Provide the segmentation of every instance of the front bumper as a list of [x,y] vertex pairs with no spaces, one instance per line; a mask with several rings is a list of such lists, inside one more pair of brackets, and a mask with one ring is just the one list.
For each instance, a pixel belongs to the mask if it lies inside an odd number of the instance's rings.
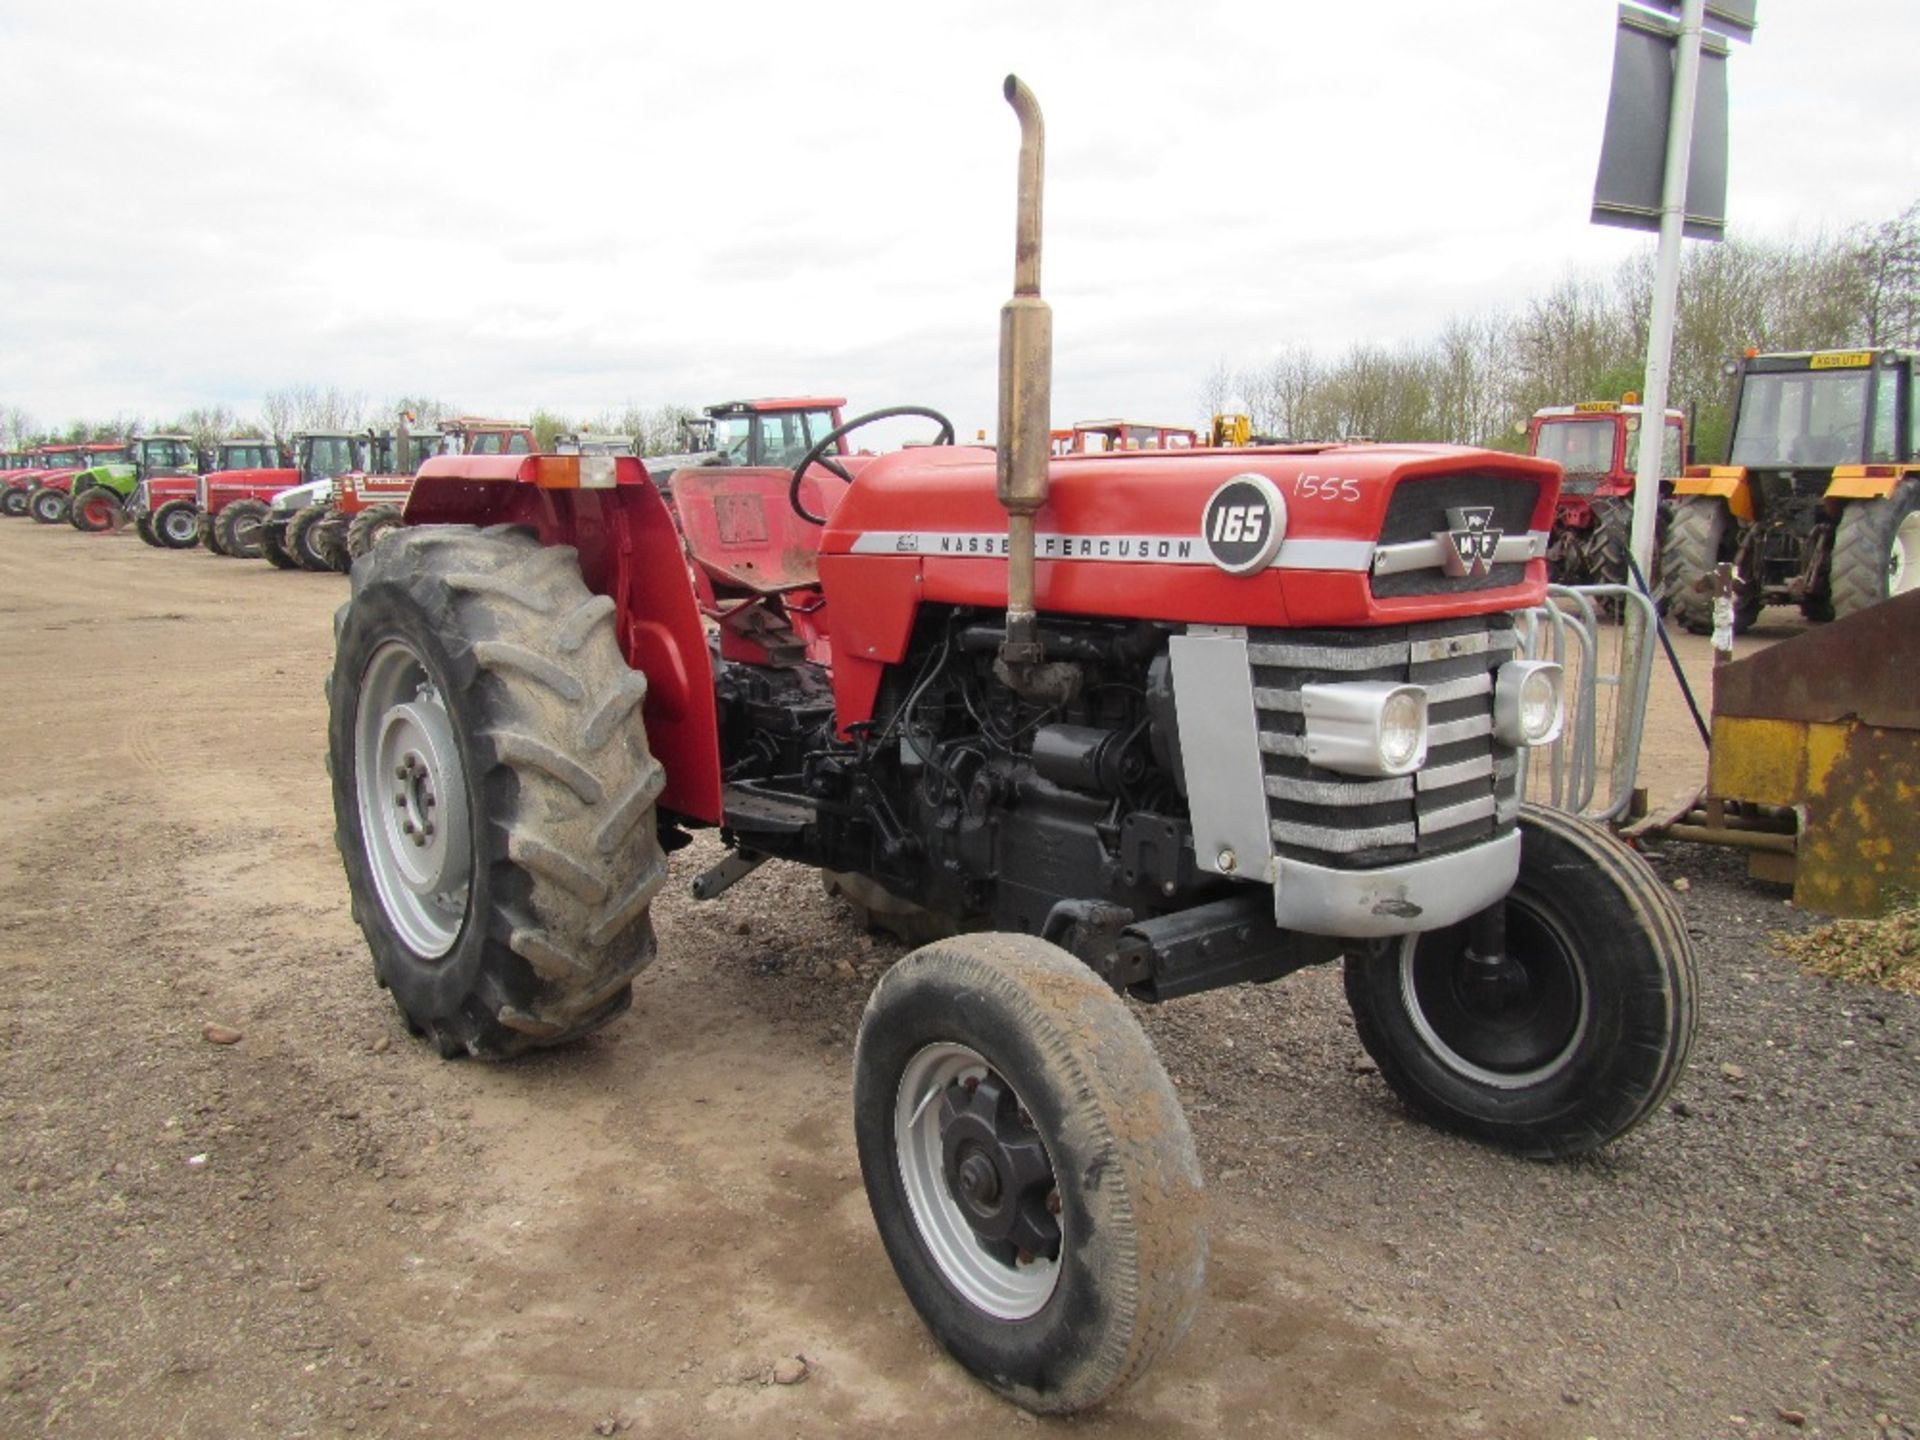
[[1457,923],[1491,906],[1510,890],[1518,875],[1522,839],[1517,831],[1509,831],[1481,844],[1398,865],[1356,870],[1316,865],[1286,857],[1277,857],[1274,896],[1276,924],[1285,929],[1335,937],[1375,938],[1436,929]]

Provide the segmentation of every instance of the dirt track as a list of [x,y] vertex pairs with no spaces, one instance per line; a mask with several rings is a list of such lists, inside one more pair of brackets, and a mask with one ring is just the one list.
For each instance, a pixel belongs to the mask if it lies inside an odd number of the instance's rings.
[[[856,933],[805,872],[769,867],[714,906],[695,907],[677,884],[659,908],[663,960],[641,980],[633,1012],[585,1045],[508,1067],[442,1063],[407,1035],[371,978],[332,851],[320,692],[344,581],[0,520],[0,1078],[0,1434],[328,1435],[865,1434],[969,1437],[1032,1422],[989,1397],[934,1351],[889,1272],[859,1186],[848,1120],[850,1036],[868,988],[897,951]],[[1073,1431],[1096,1435],[1509,1436],[1816,1434],[1909,1436],[1920,1419],[1915,1268],[1920,1005],[1804,980],[1764,946],[1764,934],[1799,918],[1720,855],[1679,849],[1658,863],[1692,879],[1685,901],[1703,958],[1704,1032],[1674,1106],[1595,1163],[1530,1166],[1427,1131],[1401,1114],[1360,1052],[1329,973],[1145,1013],[1192,1115],[1214,1196],[1214,1258],[1207,1305],[1186,1345],[1143,1386]],[[799,1353],[813,1369],[798,1387],[766,1384],[776,1360]],[[209,1044],[208,1022],[242,1031],[238,1044]]]

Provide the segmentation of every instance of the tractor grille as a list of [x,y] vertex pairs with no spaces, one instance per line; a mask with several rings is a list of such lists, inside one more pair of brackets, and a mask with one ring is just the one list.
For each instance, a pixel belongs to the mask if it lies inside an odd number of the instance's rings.
[[[1271,839],[1276,855],[1343,868],[1364,868],[1401,862],[1478,843],[1511,828],[1519,812],[1517,751],[1495,740],[1492,730],[1494,672],[1514,655],[1511,617],[1496,615],[1371,630],[1250,630],[1248,642]],[[1429,748],[1424,767],[1413,775],[1382,778],[1352,776],[1322,769],[1307,762],[1300,688],[1303,684],[1379,680],[1425,686],[1429,702]]]
[[[1392,493],[1379,539],[1383,545],[1426,540],[1453,528],[1447,513],[1453,509],[1490,508],[1493,512],[1491,525],[1507,536],[1525,535],[1529,531],[1539,490],[1534,480],[1509,476],[1462,474],[1403,480]],[[1440,569],[1416,569],[1372,577],[1371,588],[1376,598],[1495,589],[1520,584],[1524,579],[1525,562],[1508,562],[1493,565],[1487,574],[1471,578],[1449,577]]]
[[1562,494],[1579,495],[1591,495],[1597,491],[1606,478],[1604,475],[1591,472],[1565,472],[1560,489]]

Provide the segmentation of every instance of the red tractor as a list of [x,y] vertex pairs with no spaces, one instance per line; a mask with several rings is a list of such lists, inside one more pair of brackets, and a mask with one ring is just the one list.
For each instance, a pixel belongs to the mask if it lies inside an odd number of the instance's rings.
[[273,501],[285,492],[302,485],[325,487],[335,476],[357,468],[365,442],[365,435],[340,432],[313,432],[294,435],[292,443],[293,465],[219,472],[201,479],[197,495],[200,539],[207,549],[224,556],[252,559],[261,557],[265,544],[264,530]]
[[[1624,402],[1591,402],[1543,408],[1535,413],[1529,425],[1528,453],[1561,464],[1563,477],[1548,554],[1550,577],[1558,584],[1628,585],[1629,540],[1644,409],[1629,396]],[[1661,458],[1662,500],[1669,498],[1686,456],[1686,420],[1678,409],[1667,410]]]
[[[894,964],[869,999],[854,1057],[854,1124],[863,1177],[881,1238],[908,1295],[948,1353],[1016,1404],[1052,1412],[1091,1406],[1135,1378],[1184,1331],[1201,1293],[1207,1246],[1197,1152],[1169,1079],[1122,996],[1153,1002],[1339,962],[1361,1038],[1404,1103],[1431,1120],[1533,1157],[1592,1151],[1655,1112],[1683,1066],[1694,1024],[1693,954],[1673,901],[1640,858],[1600,830],[1522,802],[1521,758],[1560,726],[1559,668],[1518,654],[1515,614],[1541,603],[1558,468],[1526,457],[1442,446],[1307,446],[1047,455],[1051,319],[1039,295],[1041,119],[1029,91],[1008,80],[1023,132],[1015,296],[1003,312],[998,447],[961,446],[935,411],[905,405],[814,431],[776,462],[679,470],[670,507],[638,461],[611,456],[443,457],[425,465],[407,501],[406,525],[354,567],[330,683],[329,749],[339,848],[377,979],[443,1055],[501,1056],[582,1036],[623,1011],[656,946],[649,911],[673,853],[704,828],[726,848],[691,887],[710,900],[770,859],[815,866],[880,914],[948,934]],[[938,425],[936,445],[848,456],[843,437],[865,422],[910,413]]]
[[[345,571],[383,535],[402,524],[402,512],[420,464],[444,451],[473,455],[526,455],[536,450],[532,428],[520,422],[463,417],[444,422],[438,431],[412,433],[403,428],[370,436],[370,456],[366,468],[339,475],[328,492],[309,498],[287,522],[285,549],[305,568]],[[407,448],[410,463],[402,466],[396,458],[401,444]]]
[[[160,548],[189,549],[201,540],[201,506],[199,498],[202,477],[191,473],[150,473],[142,477],[127,508],[142,539]],[[282,468],[282,456],[275,442],[257,436],[220,440],[208,470],[208,478],[221,477],[222,495],[233,471],[274,471]]]
[[22,453],[13,453],[5,457],[4,468],[0,468],[0,516],[18,517],[27,514],[27,501],[37,477],[46,467],[47,458],[53,447],[41,446]]
[[[29,484],[14,483],[0,504],[9,514],[28,514],[38,523],[51,525],[68,523],[70,517],[75,479],[101,466],[132,464],[133,448],[125,442],[87,442],[63,446],[48,446],[43,452],[44,468],[32,472]],[[23,498],[12,499],[17,491]]]

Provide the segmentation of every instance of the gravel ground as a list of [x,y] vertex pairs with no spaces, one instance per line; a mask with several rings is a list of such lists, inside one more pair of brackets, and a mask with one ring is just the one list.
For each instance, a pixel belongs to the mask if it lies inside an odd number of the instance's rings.
[[[973,1385],[933,1350],[885,1266],[857,1178],[846,1108],[851,1035],[867,991],[898,949],[858,933],[807,872],[771,865],[710,907],[673,888],[659,908],[663,959],[643,978],[633,1012],[583,1045],[507,1067],[441,1063],[408,1037],[370,978],[331,848],[319,694],[339,580],[0,522],[0,724],[0,1434],[442,1435],[455,1425],[500,1435],[864,1433],[906,1426],[934,1438],[1031,1423]],[[1215,1241],[1207,1304],[1187,1343],[1143,1385],[1098,1415],[1035,1426],[1104,1435],[1911,1436],[1920,1423],[1916,1369],[1920,1001],[1802,977],[1767,937],[1808,922],[1729,853],[1672,844],[1651,857],[1680,896],[1701,960],[1702,1023],[1692,1067],[1664,1112],[1596,1161],[1529,1165],[1429,1130],[1405,1116],[1362,1054],[1329,971],[1141,1011],[1186,1100],[1212,1187]],[[712,852],[706,840],[678,862],[683,877]]]

